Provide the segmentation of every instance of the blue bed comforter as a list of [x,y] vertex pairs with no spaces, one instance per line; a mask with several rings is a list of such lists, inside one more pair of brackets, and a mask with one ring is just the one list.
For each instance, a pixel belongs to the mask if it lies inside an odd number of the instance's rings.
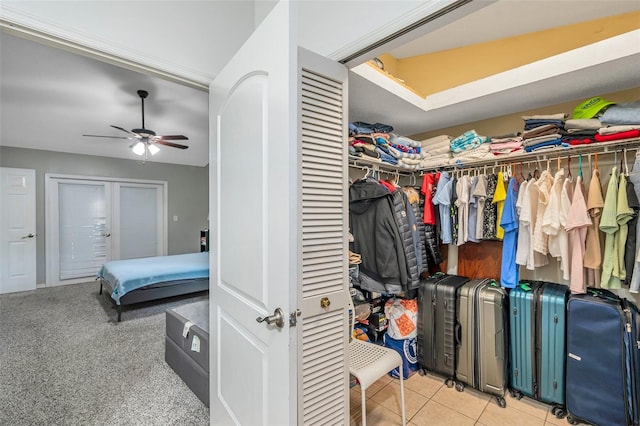
[[105,263],[96,276],[107,280],[113,288],[112,297],[119,306],[121,296],[129,292],[145,286],[162,282],[188,279],[205,278],[209,277],[209,252],[203,252],[186,254],[111,261]]

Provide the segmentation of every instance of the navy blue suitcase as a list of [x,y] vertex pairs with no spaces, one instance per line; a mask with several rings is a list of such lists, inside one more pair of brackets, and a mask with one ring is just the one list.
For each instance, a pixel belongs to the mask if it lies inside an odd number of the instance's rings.
[[567,321],[567,330],[566,403],[569,414],[568,421],[573,424],[583,422],[601,426],[637,426],[640,422],[638,410],[640,394],[640,338],[638,334],[640,317],[637,307],[630,302],[608,291],[601,289],[588,289],[587,294],[571,295],[568,302]]

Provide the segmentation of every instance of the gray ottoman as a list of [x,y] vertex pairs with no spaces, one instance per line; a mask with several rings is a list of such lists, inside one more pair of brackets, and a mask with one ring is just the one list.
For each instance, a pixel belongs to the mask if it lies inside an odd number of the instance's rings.
[[205,405],[209,407],[209,301],[200,301],[167,310],[166,314],[165,361],[183,380]]

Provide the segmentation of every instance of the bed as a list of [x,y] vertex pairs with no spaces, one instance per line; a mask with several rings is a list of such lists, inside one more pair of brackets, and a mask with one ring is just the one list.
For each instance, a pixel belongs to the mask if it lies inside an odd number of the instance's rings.
[[122,306],[209,290],[209,252],[185,254],[110,261],[105,263],[96,276],[100,281],[100,295],[105,285],[110,290],[112,298],[118,308],[117,322],[121,321]]

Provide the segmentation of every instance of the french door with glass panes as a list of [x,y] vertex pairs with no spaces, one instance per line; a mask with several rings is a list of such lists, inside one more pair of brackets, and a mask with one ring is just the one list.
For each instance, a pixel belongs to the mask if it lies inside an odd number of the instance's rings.
[[78,179],[48,176],[46,188],[48,205],[47,222],[47,285],[57,285],[77,283],[93,279],[103,264],[110,260],[166,255],[166,228],[165,183],[155,183]]

